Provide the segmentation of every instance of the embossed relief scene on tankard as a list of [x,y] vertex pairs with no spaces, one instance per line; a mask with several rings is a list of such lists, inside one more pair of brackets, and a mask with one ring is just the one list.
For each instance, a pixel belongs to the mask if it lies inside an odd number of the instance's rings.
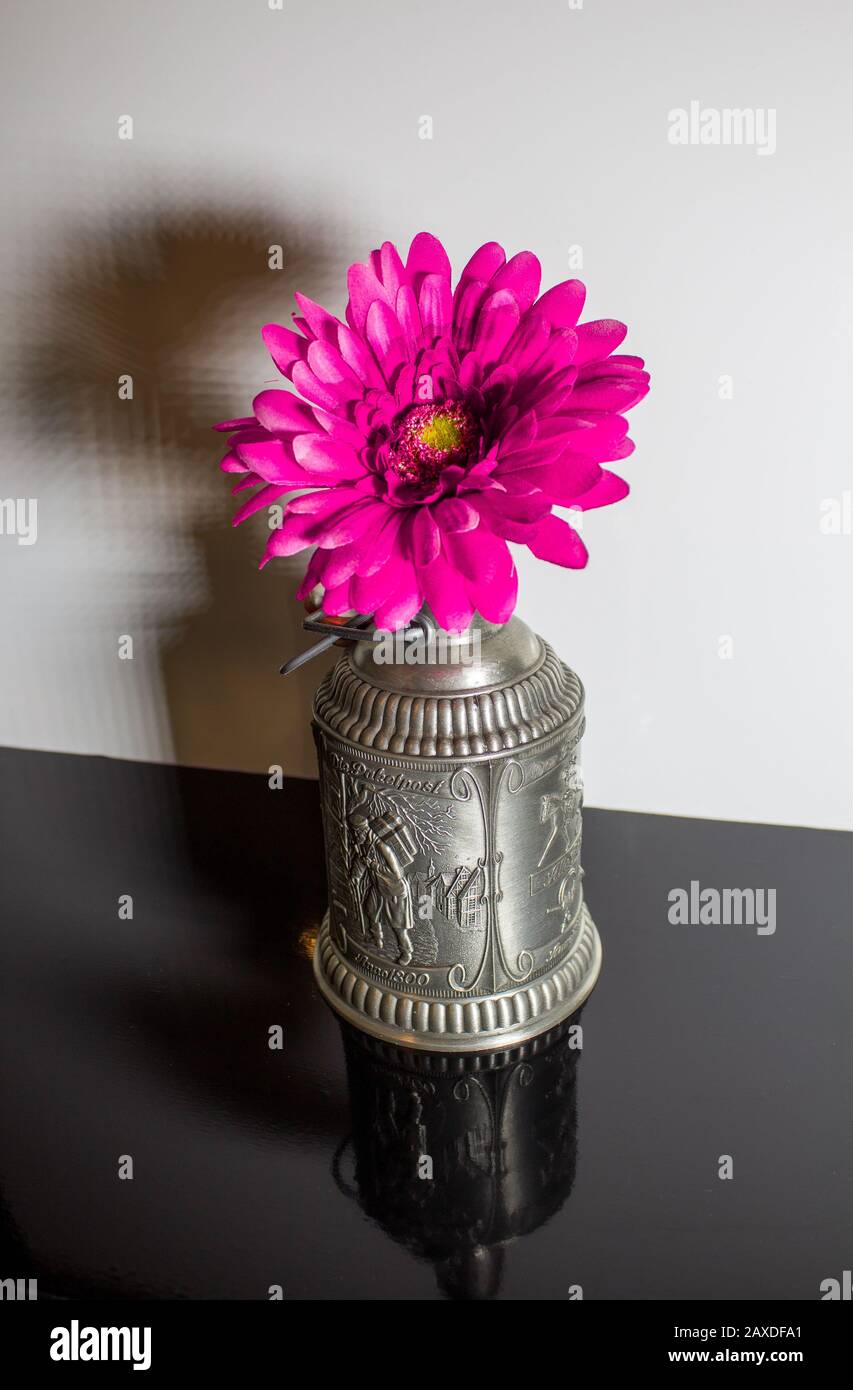
[[575,760],[576,740],[562,735],[511,757],[466,767],[454,763],[412,763],[366,752],[359,758],[341,745],[328,749],[323,770],[325,813],[337,830],[329,839],[332,931],[342,953],[367,979],[437,997],[484,992],[535,979],[571,951],[581,925],[582,879],[580,860],[582,795]]
[[557,901],[546,909],[546,916],[552,918],[552,929],[559,927],[559,935],[564,938],[575,925],[580,906],[582,870],[580,862],[582,793],[578,784],[577,768],[572,764],[560,770],[557,790],[541,792],[539,799],[539,821],[548,831],[535,871],[530,874],[530,897],[545,892],[552,896],[555,888]]
[[499,932],[508,977],[533,977],[543,968],[566,954],[576,940],[582,908],[581,829],[582,792],[572,744],[563,738],[543,754],[510,759],[503,766],[495,811],[495,839],[501,847],[498,869],[499,902],[497,911]]
[[[488,919],[485,871],[477,852],[482,852],[482,827],[477,824],[475,809],[452,799],[449,776],[425,779],[388,776],[388,769],[382,769],[382,785],[376,785],[376,768],[365,769],[367,776],[358,776],[358,763],[347,773],[330,767],[326,776],[326,807],[340,828],[330,856],[331,912],[333,928],[342,946],[348,940],[348,955],[369,974],[423,987],[430,984],[433,971],[445,972],[458,964],[460,977],[473,980],[484,952]],[[461,838],[473,847],[470,863],[452,861]]]

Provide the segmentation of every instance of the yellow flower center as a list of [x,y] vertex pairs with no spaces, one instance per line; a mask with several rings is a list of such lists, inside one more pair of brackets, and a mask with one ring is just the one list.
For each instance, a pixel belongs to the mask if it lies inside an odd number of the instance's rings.
[[427,446],[441,452],[450,452],[462,443],[462,432],[458,423],[447,414],[438,414],[419,431],[419,439]]

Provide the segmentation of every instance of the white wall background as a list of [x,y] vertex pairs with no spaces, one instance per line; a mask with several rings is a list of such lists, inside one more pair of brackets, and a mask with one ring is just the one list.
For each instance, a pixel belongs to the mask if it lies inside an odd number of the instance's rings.
[[[591,565],[581,575],[553,570],[521,553],[521,611],[577,669],[588,687],[587,802],[610,807],[852,828],[853,535],[821,533],[821,502],[853,490],[851,455],[851,9],[835,0],[586,0],[579,11],[564,0],[288,0],[276,11],[264,0],[28,0],[4,11],[2,49],[2,496],[38,498],[38,543],[0,535],[3,607],[0,743],[94,754],[313,774],[307,706],[321,663],[284,683],[275,668],[302,640],[293,594],[299,559],[256,573],[266,519],[230,530],[231,504],[208,423],[243,411],[273,371],[258,338],[264,320],[286,321],[295,287],[342,312],[346,265],[388,237],[402,244],[423,227],[442,236],[457,267],[487,238],[540,254],[546,285],[570,276],[569,247],[583,246],[588,316],[622,317],[653,372],[653,392],[632,416],[637,452],[625,467],[632,498],[587,520]],[[694,100],[706,106],[777,109],[777,150],[669,145],[667,112]],[[134,374],[135,401],[117,400],[117,376]],[[134,635],[135,660],[117,660],[118,635]],[[269,244],[284,245],[285,271],[267,269]],[[134,141],[116,138],[122,114],[134,117]],[[434,117],[434,140],[418,139],[421,115]],[[720,375],[733,377],[733,399],[718,398]],[[733,638],[733,660],[719,658],[722,636]]]

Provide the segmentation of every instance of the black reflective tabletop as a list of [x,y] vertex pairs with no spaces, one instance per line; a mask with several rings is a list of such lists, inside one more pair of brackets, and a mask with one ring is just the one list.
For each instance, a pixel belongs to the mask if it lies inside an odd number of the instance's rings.
[[[848,834],[587,810],[584,814],[585,889],[605,946],[601,981],[573,1026],[518,1055],[463,1062],[395,1053],[343,1031],[314,987],[310,955],[325,903],[317,786],[296,780],[272,790],[264,777],[7,750],[0,755],[2,823],[0,1277],[37,1277],[40,1294],[119,1298],[266,1299],[277,1285],[286,1299],[572,1299],[820,1299],[820,1284],[850,1268],[853,1245],[853,1128],[850,1117],[853,838]],[[674,890],[695,888],[775,890],[773,925],[673,921]]]

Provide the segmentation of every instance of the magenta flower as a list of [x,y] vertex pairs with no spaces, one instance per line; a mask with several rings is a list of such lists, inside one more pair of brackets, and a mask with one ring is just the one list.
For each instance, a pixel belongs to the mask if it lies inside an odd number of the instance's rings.
[[475,610],[489,621],[506,622],[516,605],[517,573],[507,541],[527,545],[536,556],[573,569],[585,566],[588,554],[578,533],[554,508],[595,508],[622,500],[629,486],[601,464],[627,457],[633,450],[623,414],[647,394],[649,377],[641,358],[614,354],[627,330],[613,319],[577,325],[586,290],[576,279],[557,285],[539,297],[540,265],[526,250],[507,261],[501,246],[488,242],[472,256],[453,291],[448,254],[434,236],[422,232],[413,239],[405,265],[391,242],[350,268],[345,325],[300,293],[296,331],[270,323],[262,333],[275,364],[296,390],[263,390],[253,402],[254,416],[217,425],[231,436],[222,469],[244,475],[233,491],[261,485],[234,517],[235,524],[295,489],[307,489],[285,503],[283,524],[271,536],[262,563],[315,546],[298,597],[322,584],[324,612],[372,614],[378,628],[393,629],[407,623],[426,601],[443,628],[466,628]]

